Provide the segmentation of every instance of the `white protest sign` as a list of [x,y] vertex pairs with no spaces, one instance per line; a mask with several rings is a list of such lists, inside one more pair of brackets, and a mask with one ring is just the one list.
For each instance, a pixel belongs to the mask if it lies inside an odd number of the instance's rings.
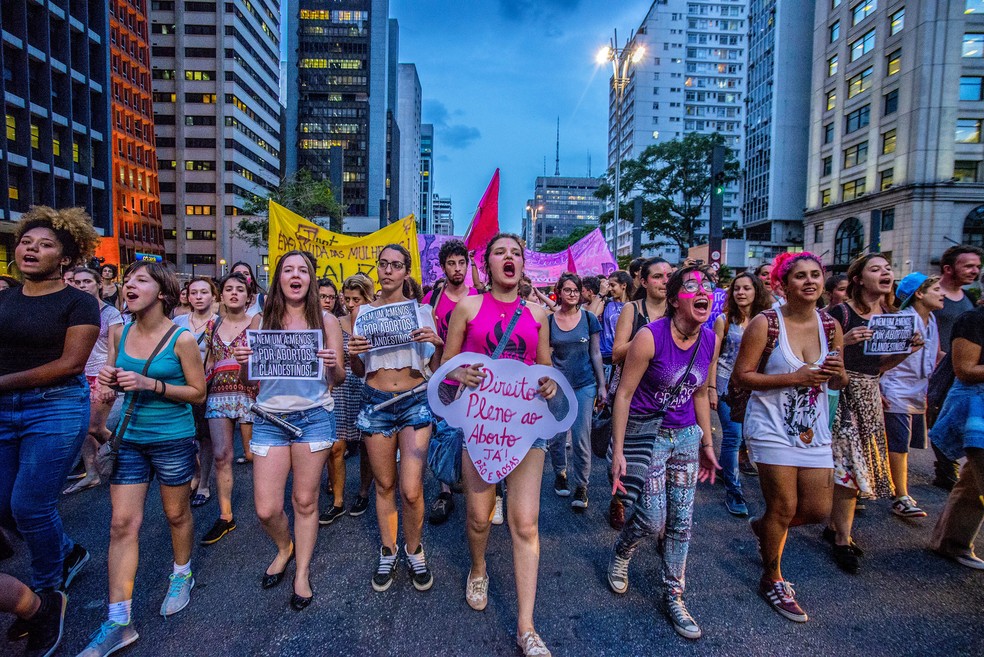
[[[441,366],[431,377],[428,387],[428,400],[435,414],[444,418],[447,423],[462,430],[467,451],[479,474],[487,483],[498,483],[517,467],[538,438],[549,439],[573,426],[578,410],[574,390],[561,372],[553,367],[538,365],[531,366],[513,359],[493,359],[487,355],[465,352],[459,354]],[[441,399],[438,389],[449,373],[457,367],[480,363],[488,376],[477,388],[465,388],[458,398],[446,405]],[[558,384],[557,396],[563,395],[569,403],[566,415],[558,420],[551,411],[546,400],[536,393],[541,377],[549,377]]]
[[284,331],[276,330],[247,330],[247,340],[253,352],[249,357],[247,374],[250,380],[284,379],[316,380],[323,377],[323,361],[317,357],[317,352],[322,349],[323,333],[319,330]]
[[873,333],[872,337],[864,342],[864,355],[888,355],[909,353],[913,336],[915,332],[915,316],[911,314],[884,314],[882,315],[873,315],[868,322],[868,327]]
[[366,338],[370,344],[370,349],[375,349],[403,345],[412,341],[412,332],[420,328],[417,313],[418,304],[414,301],[405,301],[362,310],[356,319],[353,328],[353,333]]

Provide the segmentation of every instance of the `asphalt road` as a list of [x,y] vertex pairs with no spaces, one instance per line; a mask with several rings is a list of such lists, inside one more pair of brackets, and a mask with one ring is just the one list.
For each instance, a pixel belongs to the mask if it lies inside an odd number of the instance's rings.
[[[861,574],[853,577],[836,569],[816,526],[792,531],[782,568],[812,620],[800,626],[781,618],[756,595],[759,562],[747,523],[726,514],[721,486],[700,485],[688,569],[687,604],[703,629],[704,638],[694,643],[676,636],[659,607],[654,543],[642,547],[630,568],[630,592],[619,598],[609,591],[604,575],[615,534],[604,521],[607,498],[604,463],[595,461],[588,511],[578,516],[552,490],[553,472],[546,466],[541,505],[541,559],[536,620],[538,630],[557,657],[617,655],[984,655],[984,575],[936,557],[924,548],[946,495],[929,484],[932,457],[928,450],[912,455],[911,493],[931,515],[920,521],[904,521],[889,514],[888,502],[872,502],[857,521],[856,539],[867,551]],[[507,526],[493,527],[489,546],[490,602],[484,613],[470,610],[462,596],[469,560],[463,530],[463,499],[447,525],[425,528],[425,544],[436,579],[432,591],[414,591],[403,567],[390,591],[376,594],[369,586],[379,548],[373,505],[361,518],[345,517],[322,529],[313,567],[314,604],[301,613],[289,609],[290,579],[271,591],[260,590],[259,578],[274,552],[253,514],[250,466],[236,466],[235,506],[239,528],[214,546],[194,549],[193,566],[197,582],[190,607],[167,621],[157,615],[171,568],[170,538],[156,491],[148,499],[132,614],[141,639],[119,654],[166,656],[208,655],[345,656],[508,656],[520,654],[514,643],[515,605],[510,539]],[[75,655],[106,615],[106,557],[110,511],[106,486],[65,499],[62,509],[67,528],[92,553],[92,560],[71,588],[65,638],[58,655]],[[195,511],[196,537],[208,530],[218,510],[214,501]],[[24,578],[29,570],[24,549],[1,567]],[[763,508],[756,478],[744,479],[752,511]],[[358,468],[350,459],[349,483],[354,494]],[[0,643],[0,655],[17,655],[21,649]],[[436,481],[427,481],[427,501],[436,494]]]

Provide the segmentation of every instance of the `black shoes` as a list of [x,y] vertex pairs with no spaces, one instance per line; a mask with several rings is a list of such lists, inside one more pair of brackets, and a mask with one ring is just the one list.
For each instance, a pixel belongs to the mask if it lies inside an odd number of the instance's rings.
[[27,649],[25,655],[31,657],[48,657],[54,653],[62,638],[65,613],[67,602],[67,597],[63,592],[54,590],[42,590],[38,594],[41,599],[41,604],[35,615],[26,622],[28,633]]
[[839,545],[835,543],[836,535],[835,531],[828,527],[823,530],[821,538],[832,545],[832,555],[835,562],[841,569],[851,574],[858,574],[860,567],[861,559],[864,555],[864,551],[851,538],[848,545]]
[[313,600],[313,590],[312,595],[307,597],[301,596],[295,592],[293,592],[290,602],[290,607],[296,611],[301,611],[308,607]]
[[79,544],[75,544],[69,554],[64,558],[63,567],[63,582],[61,590],[66,592],[72,582],[90,560],[90,556],[86,549]]
[[283,570],[277,573],[270,574],[265,572],[262,578],[261,585],[263,589],[269,589],[278,585],[284,578],[287,569],[292,561],[294,560],[295,556],[293,550],[290,556],[284,566]]
[[200,542],[200,545],[205,546],[211,545],[216,543],[231,531],[235,530],[237,526],[234,518],[229,520],[225,520],[220,517],[216,521],[211,528],[203,537]]
[[326,511],[320,514],[319,521],[319,525],[326,526],[331,524],[338,518],[346,514],[344,507],[334,506],[334,505]]
[[356,501],[349,510],[349,515],[353,517],[361,516],[367,509],[369,505],[369,497],[358,496]]
[[447,521],[455,508],[452,493],[448,492],[441,492],[435,500],[431,507],[430,513],[428,519],[431,525],[440,525]]
[[570,490],[566,473],[562,472],[555,475],[554,489],[556,494],[561,497],[566,497],[570,496]]
[[573,498],[571,502],[571,506],[576,512],[580,512],[588,507],[588,499],[586,486],[578,486],[575,490]]

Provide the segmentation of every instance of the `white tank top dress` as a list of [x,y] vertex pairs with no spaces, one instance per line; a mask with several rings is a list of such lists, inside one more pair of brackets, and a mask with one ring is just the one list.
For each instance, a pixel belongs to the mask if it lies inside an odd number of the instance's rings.
[[[808,468],[833,468],[828,406],[827,388],[825,384],[814,388],[803,387],[781,388],[763,391],[753,391],[747,405],[743,433],[752,460],[757,463]],[[794,372],[806,364],[792,354],[782,313],[778,311],[779,331],[777,343],[766,363],[764,374],[786,374]],[[828,354],[828,345],[819,314],[816,314],[816,323],[822,351],[813,365],[820,365]]]

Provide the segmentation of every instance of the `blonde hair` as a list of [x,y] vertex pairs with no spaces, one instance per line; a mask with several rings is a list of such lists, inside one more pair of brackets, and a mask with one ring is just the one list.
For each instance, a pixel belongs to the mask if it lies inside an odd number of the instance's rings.
[[348,277],[344,281],[342,285],[342,291],[350,290],[359,292],[365,298],[367,302],[371,302],[374,298],[375,294],[374,284],[372,280],[364,274],[359,273]]

